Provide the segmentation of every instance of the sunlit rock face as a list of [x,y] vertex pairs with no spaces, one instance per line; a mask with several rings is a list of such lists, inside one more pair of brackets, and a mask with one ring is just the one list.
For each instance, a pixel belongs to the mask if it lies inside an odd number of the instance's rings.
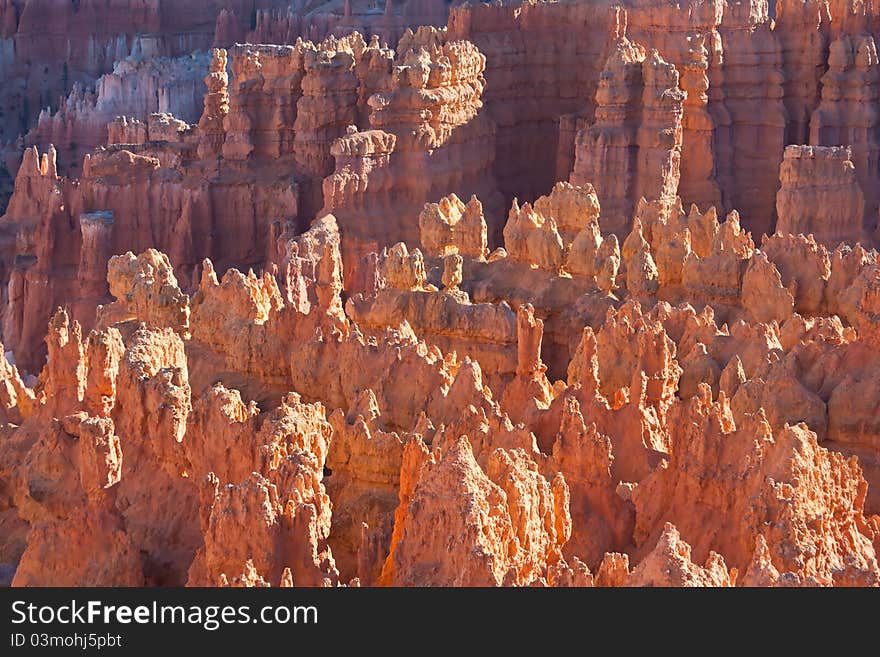
[[0,223],[0,581],[18,586],[875,586],[880,585],[880,263],[877,253],[876,19],[873,8],[850,3],[779,1],[774,22],[765,1],[505,2],[455,6],[429,0],[330,3],[308,13],[271,0],[121,3],[0,0],[1,102],[8,202]]

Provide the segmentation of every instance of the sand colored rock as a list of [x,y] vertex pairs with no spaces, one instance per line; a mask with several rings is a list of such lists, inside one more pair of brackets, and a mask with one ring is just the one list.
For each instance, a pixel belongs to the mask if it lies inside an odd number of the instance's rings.
[[733,586],[735,575],[732,577],[725,566],[723,557],[711,551],[704,567],[694,564],[691,560],[691,547],[683,541],[674,525],[667,523],[655,547],[632,572],[626,582],[626,586],[635,587],[716,587]]
[[[714,211],[700,212],[694,207],[687,216],[679,206],[648,202],[639,204],[639,218],[619,254],[615,240],[601,237],[602,216],[587,223],[570,244],[559,234],[567,261],[561,269],[541,270],[539,257],[529,261],[525,247],[511,246],[514,257],[491,257],[488,262],[463,258],[460,288],[469,297],[433,296],[433,286],[439,288],[445,265],[428,251],[423,257],[427,281],[418,295],[399,290],[368,294],[351,301],[358,322],[380,333],[383,325],[408,320],[417,332],[441,345],[479,357],[491,381],[499,373],[506,377],[514,376],[515,355],[511,333],[482,330],[469,336],[493,339],[510,355],[502,362],[472,341],[457,340],[445,327],[446,318],[425,315],[428,308],[442,308],[472,326],[485,301],[504,308],[502,302],[531,303],[545,324],[545,343],[555,347],[544,350],[544,360],[553,376],[562,375],[580,340],[580,330],[565,323],[565,318],[586,311],[591,326],[601,326],[608,305],[617,305],[626,294],[635,295],[646,304],[662,298],[673,303],[686,302],[712,304],[720,324],[737,320],[784,322],[794,311],[810,315],[843,311],[840,295],[827,296],[828,265],[823,260],[822,250],[807,238],[777,236],[765,239],[761,250],[756,249],[749,234],[742,229],[736,212],[719,224]],[[524,211],[537,238],[542,233],[534,228],[539,221],[545,231],[549,220],[534,208],[551,206],[556,192],[511,216],[510,235]],[[852,286],[855,273],[842,274],[834,284]],[[788,254],[792,248],[803,249],[801,255]]]
[[198,153],[201,158],[207,158],[219,156],[222,148],[225,135],[224,122],[229,110],[228,77],[227,70],[227,51],[220,49],[213,49],[210,71],[205,78],[205,82],[207,90],[204,97],[204,107],[198,124],[201,134]]
[[123,313],[131,318],[135,318],[157,328],[169,327],[180,333],[187,333],[189,326],[189,300],[180,290],[170,262],[166,256],[154,250],[149,250],[137,257],[130,252],[120,256],[114,256],[108,263],[107,277],[110,293],[119,300],[120,309],[110,306],[103,311],[113,313],[118,322]]
[[187,583],[195,586],[218,584],[224,575],[228,578],[235,577],[248,562],[255,573],[272,585],[279,585],[285,577],[300,585],[321,585],[326,578],[333,584],[338,576],[326,539],[329,532],[330,501],[321,482],[330,428],[319,405],[315,409],[299,404],[299,398],[294,395],[283,401],[278,411],[265,421],[257,438],[259,447],[253,453],[261,463],[240,481],[234,470],[229,472],[236,484],[220,486],[218,476],[211,471],[203,480],[203,507],[199,512],[203,521],[204,547],[199,550],[190,568]]
[[760,252],[751,260],[743,276],[742,283],[742,302],[753,319],[758,322],[783,321],[793,314],[794,306],[794,296],[789,288],[783,286],[781,275],[777,267],[769,261],[764,253]]
[[780,43],[785,74],[783,82],[784,98],[788,119],[785,144],[796,144],[807,143],[810,138],[810,117],[819,104],[822,84],[821,79],[827,66],[830,33],[842,21],[836,6],[832,14],[832,3],[812,0],[805,2],[786,0],[778,0],[776,4],[776,22],[775,31]]
[[[9,236],[43,234],[45,238],[5,241],[3,258],[20,263],[15,272],[4,269],[15,282],[5,300],[4,318],[7,347],[20,354],[20,363],[35,372],[43,359],[38,346],[41,340],[20,323],[26,314],[46,317],[62,300],[57,296],[66,289],[73,316],[91,328],[96,305],[110,300],[99,260],[102,254],[122,254],[132,248],[142,252],[148,243],[167,243],[171,252],[192,264],[177,270],[187,285],[199,260],[193,259],[223,242],[240,257],[249,252],[265,260],[271,232],[261,230],[253,223],[254,214],[273,207],[272,215],[291,216],[296,206],[295,184],[278,180],[263,192],[256,191],[254,174],[246,174],[238,183],[206,184],[193,188],[183,184],[177,175],[169,175],[165,167],[180,161],[178,156],[165,161],[166,150],[155,153],[160,156],[139,155],[125,149],[99,152],[85,161],[86,176],[79,186],[57,178],[49,165],[42,174],[35,151],[26,157],[25,166],[18,172],[23,181],[6,214],[5,230]],[[205,228],[221,215],[234,216],[239,228],[215,238]],[[238,230],[248,232],[264,246],[256,248],[229,239]],[[52,201],[37,215],[32,208],[41,194],[49,194]],[[239,196],[247,189],[256,193],[256,204]],[[70,243],[71,249],[46,248],[51,244]],[[177,152],[177,143],[159,147]],[[54,283],[50,286],[40,283],[50,276]],[[161,208],[158,215],[150,208]]]
[[[4,260],[18,260],[13,288],[16,292],[6,301],[9,328],[4,334],[11,350],[21,353],[21,363],[36,371],[42,358],[39,337],[13,325],[25,312],[48,319],[49,310],[62,301],[55,288],[73,302],[73,316],[90,328],[95,305],[104,302],[107,291],[95,272],[103,256],[158,247],[170,253],[184,286],[198,278],[199,263],[207,256],[222,265],[257,266],[284,259],[276,250],[276,239],[308,224],[322,204],[339,210],[346,250],[361,248],[349,201],[330,190],[322,200],[321,179],[334,169],[333,143],[353,126],[370,127],[370,98],[389,97],[392,105],[381,110],[391,123],[412,110],[430,112],[437,120],[424,126],[432,135],[425,144],[397,140],[392,129],[385,151],[400,147],[400,171],[427,166],[415,184],[431,180],[438,191],[416,191],[414,209],[449,192],[439,169],[468,184],[457,187],[462,195],[472,190],[491,200],[494,184],[481,184],[492,153],[487,142],[493,126],[475,116],[480,104],[482,56],[470,43],[444,43],[442,38],[418,37],[434,51],[431,56],[414,34],[404,70],[421,71],[424,65],[435,71],[413,107],[409,73],[398,78],[401,91],[394,92],[393,51],[356,34],[342,39],[331,38],[322,43],[300,42],[292,46],[241,46],[213,51],[202,116],[192,128],[175,117],[158,114],[112,121],[110,144],[86,156],[79,185],[56,177],[55,151],[51,147],[41,192],[28,182],[43,175],[38,153],[27,152],[16,197],[9,205],[5,230],[12,239],[21,225],[48,235],[37,241],[72,240],[74,247],[66,252],[40,251],[31,240],[6,240]],[[459,166],[473,140],[480,140],[479,156],[470,170]],[[401,221],[398,239],[418,244],[412,221]],[[53,187],[60,191],[56,210],[38,200]],[[85,296],[74,293],[77,274],[90,282]],[[347,270],[352,281],[362,273],[356,258]],[[40,281],[51,275],[58,282],[47,294]],[[74,218],[84,217],[81,236],[72,230]],[[92,219],[112,215],[113,224]],[[457,136],[458,125],[470,135]],[[346,182],[345,194],[356,193]],[[422,150],[440,148],[431,156]]]
[[723,49],[718,27],[724,12],[724,3],[715,0],[708,2],[671,3],[664,0],[634,0],[626,6],[626,30],[629,37],[648,48],[656,48],[664,60],[674,65],[680,74],[679,86],[687,95],[683,102],[682,135],[682,154],[680,172],[679,193],[687,203],[696,203],[702,207],[713,205],[721,207],[721,190],[716,180],[715,153],[715,136],[717,116],[708,108],[709,68],[721,65]]
[[351,425],[340,410],[329,417],[334,430],[327,462],[332,474],[324,480],[334,505],[330,542],[343,580],[347,575],[356,573],[362,586],[373,586],[377,584],[385,557],[389,550],[398,498],[403,450],[411,437],[380,430],[381,420],[375,405],[375,397],[371,391],[365,391],[365,408],[359,409]]
[[[351,129],[334,142],[331,151],[336,161],[334,170],[323,182],[323,213],[333,212],[340,224],[344,238],[343,253],[352,266],[347,275],[347,285],[358,289],[355,276],[361,257],[380,248],[389,232],[412,247],[419,244],[419,217],[425,202],[435,202],[452,192],[462,199],[477,194],[494,212],[500,205],[500,198],[490,171],[494,156],[494,123],[480,111],[485,57],[473,44],[465,41],[446,41],[436,36],[427,45],[416,41],[397,54],[397,63],[383,87],[378,87],[367,97],[369,130]],[[496,239],[501,225],[487,222],[489,239]],[[393,215],[394,225],[387,223]]]
[[536,212],[546,217],[553,217],[556,221],[560,232],[564,237],[565,243],[570,243],[579,232],[598,219],[600,212],[600,205],[594,188],[588,184],[582,187],[578,187],[565,182],[558,182],[549,194],[538,198],[534,203]]
[[708,76],[709,52],[706,46],[706,35],[700,32],[687,35],[687,58],[680,64],[673,62],[681,72],[680,87],[687,94],[683,104],[682,128],[683,132],[680,178],[678,192],[682,198],[703,207],[722,206],[722,193],[716,179],[715,150],[714,144],[715,132],[715,121],[708,109],[708,98],[709,80]]
[[778,233],[762,240],[761,249],[776,266],[782,277],[783,285],[794,291],[795,311],[808,314],[817,314],[822,303],[824,283],[830,276],[830,262],[827,249],[812,237],[785,235]]
[[563,243],[553,216],[545,217],[537,212],[527,203],[521,207],[514,201],[504,231],[505,248],[512,259],[535,265],[542,269],[553,270],[558,269],[563,263],[564,252]]
[[[97,147],[110,143],[141,143],[130,133],[114,132],[117,116],[127,123],[138,122],[145,124],[153,114],[165,114],[183,126],[198,120],[201,113],[206,88],[202,81],[212,58],[205,53],[174,58],[162,57],[148,58],[128,57],[115,63],[112,71],[100,77],[94,84],[94,92],[76,83],[53,114],[48,108],[41,111],[36,126],[25,135],[25,144],[43,149],[52,144],[58,151],[58,167],[64,174],[80,174],[84,155]],[[159,140],[161,136],[156,129],[151,139]]]
[[6,203],[24,143],[44,148],[50,143],[57,144],[62,171],[80,171],[83,153],[107,139],[106,123],[117,114],[146,118],[142,111],[172,111],[183,115],[200,107],[200,73],[192,71],[193,53],[203,53],[212,47],[215,20],[222,11],[231,10],[235,15],[232,21],[242,31],[247,26],[250,10],[288,7],[282,0],[211,0],[195,7],[176,4],[167,0],[108,3],[100,1],[8,0],[0,7],[3,26],[0,36],[5,85],[0,97],[5,119],[0,124],[3,158],[0,168],[0,199]]
[[427,277],[425,270],[424,259],[420,250],[416,249],[409,253],[404,243],[400,242],[388,249],[384,249],[379,258],[378,265],[379,275],[386,285],[392,288],[410,291],[423,289],[426,283]]
[[[730,585],[736,582],[725,563],[752,573],[747,580],[778,584],[782,573],[794,583],[872,583],[877,575],[869,525],[862,514],[865,485],[855,463],[819,447],[806,426],[771,428],[762,411],[735,410],[721,391],[715,404],[708,383],[741,396],[751,386],[754,357],[722,371],[725,334],[716,327],[697,340],[680,311],[663,310],[651,321],[632,303],[607,318],[598,338],[588,329],[574,358],[567,390],[547,385],[541,360],[541,327],[530,308],[520,310],[516,377],[504,389],[501,408],[514,408],[537,435],[513,427],[490,398],[476,363],[465,359],[455,375],[439,376],[433,396],[408,412],[390,397],[391,387],[352,396],[340,389],[347,404],[327,422],[324,407],[287,394],[273,411],[262,412],[236,391],[214,384],[192,402],[184,351],[210,348],[199,325],[210,318],[211,299],[223,286],[209,269],[184,342],[168,327],[125,331],[125,354],[116,328],[94,333],[77,353],[62,345],[46,384],[88,368],[82,397],[64,403],[109,407],[112,420],[68,414],[63,433],[34,444],[28,467],[35,474],[53,463],[37,456],[77,436],[80,499],[86,514],[121,513],[127,520],[124,536],[96,533],[89,540],[112,541],[118,557],[104,574],[72,571],[71,581],[188,581],[192,584],[332,584],[356,574],[363,583],[527,584]],[[721,465],[743,432],[761,431],[776,438],[729,491],[722,476],[718,495],[706,490],[696,500],[707,507],[752,498],[734,491],[769,477],[791,487],[808,471],[837,482],[820,493],[804,484],[789,515],[782,515],[771,488],[761,493],[766,504],[744,512],[779,518],[777,531],[762,538],[678,510],[676,492],[693,469],[716,467],[713,460],[680,461],[699,440],[722,440]],[[278,284],[229,273],[226,307],[269,329],[289,312]],[[136,493],[145,475],[196,504],[173,521]],[[816,512],[839,518],[827,528],[820,552],[808,558],[787,525]],[[51,520],[53,504],[78,504],[71,495],[21,503],[31,522],[47,522],[44,544],[74,530],[66,521]],[[317,263],[340,250],[330,225],[318,223],[294,250]],[[458,512],[446,516],[453,534],[463,536],[453,549],[430,546],[445,533],[426,520],[437,501]],[[30,551],[43,550],[35,535],[22,560],[20,583],[36,582],[53,571],[32,566]],[[122,577],[129,544],[151,555],[129,580]],[[319,349],[350,361],[368,346],[354,341],[343,351],[329,343]],[[694,414],[696,438],[676,434],[682,412]],[[318,311],[335,304],[317,298],[307,317],[318,313],[319,326],[332,327],[333,318]],[[691,534],[692,553],[674,529],[652,519],[659,514]],[[628,553],[637,565],[612,567],[607,553]],[[306,295],[333,270],[317,265],[326,274],[302,282]],[[740,245],[736,230],[719,229],[719,241]],[[844,560],[839,541],[854,541],[860,551]],[[476,507],[459,506],[455,490],[480,500]],[[555,428],[545,456],[540,450],[546,426]],[[690,403],[679,400],[688,385],[697,388]],[[424,438],[389,431],[385,426],[405,427]],[[165,285],[151,277],[142,283],[151,292]],[[150,316],[150,306],[133,306],[130,314]],[[99,506],[114,498],[127,502],[114,510]],[[44,396],[33,418],[51,411]],[[332,389],[312,392],[336,404]],[[228,330],[214,324],[215,342]],[[628,384],[631,361],[639,375]],[[158,543],[174,527],[175,540]],[[65,324],[60,318],[54,335],[63,335]],[[526,410],[522,400],[544,401]],[[82,344],[76,332],[65,344]],[[618,349],[632,342],[635,352]]]
[[[13,586],[37,586],[57,585],[79,586],[85,581],[100,586],[141,586],[145,584],[141,571],[140,557],[118,518],[109,513],[91,512],[86,511],[54,524],[42,524],[33,530],[33,535],[12,582]],[[59,561],[54,554],[59,543],[67,545],[71,554],[102,555],[97,561],[88,559]]]
[[595,423],[587,426],[575,397],[567,399],[558,435],[553,445],[553,463],[566,478],[571,490],[570,511],[572,518],[572,537],[565,547],[565,553],[578,555],[589,564],[599,563],[606,551],[614,549],[625,549],[632,531],[633,511],[628,502],[617,495],[616,488],[617,482],[611,477],[611,467],[613,460],[612,443],[608,437],[598,433]]
[[324,50],[314,52],[307,50],[303,53],[303,64],[302,97],[297,101],[296,120],[292,127],[295,147],[295,157],[302,170],[321,178],[332,173],[334,162],[328,148],[334,140],[344,134],[348,125],[357,125],[358,86],[359,82],[355,72],[355,57],[342,49],[338,51]]
[[8,423],[18,423],[31,412],[35,398],[33,390],[26,386],[20,375],[17,367],[8,360],[4,349],[4,355],[0,361],[0,398],[2,404],[3,416],[4,421]]

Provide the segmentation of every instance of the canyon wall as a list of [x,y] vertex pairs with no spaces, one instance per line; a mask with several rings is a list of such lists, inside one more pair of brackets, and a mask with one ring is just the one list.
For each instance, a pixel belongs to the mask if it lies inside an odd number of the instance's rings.
[[[765,0],[477,3],[446,8],[435,2],[313,4],[219,0],[190,8],[153,0],[136,6],[79,1],[52,13],[46,0],[0,0],[0,51],[11,83],[3,93],[5,156],[17,168],[0,232],[0,584],[123,586],[880,586],[880,424],[877,420],[880,324],[876,118],[877,60],[874,7],[851,2],[779,2],[774,22]],[[97,35],[74,32],[86,19],[100,22]]]
[[621,237],[627,233],[637,202],[644,197],[667,203],[675,198],[679,183],[682,148],[682,123],[684,94],[679,88],[679,76],[674,66],[662,60],[656,50],[647,55],[644,50],[624,37],[613,48],[600,79],[594,123],[577,134],[574,166],[570,179],[574,185],[592,183],[602,199],[606,217],[605,230],[615,232]]
[[871,238],[863,226],[865,199],[856,177],[851,148],[833,147],[787,146],[780,172],[781,187],[777,195],[778,230],[784,233],[813,235],[817,241],[832,247],[841,242],[871,243]]
[[813,113],[810,124],[810,143],[820,145],[849,145],[852,149],[852,157],[860,187],[865,197],[865,209],[868,229],[872,231],[877,225],[878,200],[877,173],[880,168],[880,120],[874,107],[880,95],[880,62],[873,36],[863,34],[853,38],[846,34],[833,41],[830,46],[827,71],[822,78],[821,101]]
[[0,5],[3,27],[0,49],[3,53],[4,75],[21,82],[14,85],[5,85],[2,93],[3,137],[7,139],[28,130],[43,107],[55,107],[60,98],[70,92],[74,83],[89,85],[102,74],[111,72],[115,62],[129,55],[174,57],[209,48],[212,42],[215,18],[222,9],[234,9],[246,21],[251,8],[268,9],[286,4],[278,0],[211,0],[191,6],[162,0],[129,0],[111,3],[95,0],[4,0]]
[[113,141],[108,134],[108,124],[120,116],[146,123],[150,115],[156,113],[169,114],[184,122],[195,123],[201,114],[206,87],[203,82],[211,61],[210,54],[201,52],[173,59],[158,57],[139,59],[131,57],[116,62],[112,72],[101,76],[95,84],[94,93],[76,83],[55,114],[47,109],[40,112],[37,125],[25,135],[25,145],[45,150],[51,143],[56,149],[59,170],[73,177],[81,176],[81,164],[87,152]]
[[236,9],[222,9],[216,18],[214,46],[226,47],[236,42],[263,43],[295,43],[297,39],[321,41],[330,36],[342,37],[357,32],[368,38],[374,36],[393,47],[409,28],[424,26],[442,27],[446,25],[449,11],[445,0],[406,0],[396,3],[389,0],[346,0],[342,3],[334,2],[307,2],[301,0],[276,8],[254,8],[249,17],[249,26],[242,19],[248,15],[236,14]]
[[[778,3],[775,23],[764,0],[738,2],[645,0],[599,3],[568,2],[510,2],[454,6],[449,11],[446,41],[469,40],[487,57],[483,114],[496,124],[493,172],[506,205],[514,198],[530,201],[549,191],[557,180],[568,180],[574,167],[576,134],[594,124],[600,76],[615,41],[623,35],[677,67],[685,97],[682,124],[682,164],[678,191],[685,203],[740,210],[745,226],[756,233],[773,233],[776,218],[773,200],[779,187],[777,174],[785,144],[853,146],[857,174],[866,199],[865,223],[870,233],[876,227],[876,171],[869,118],[859,118],[846,108],[848,87],[841,76],[869,76],[875,25],[874,7],[842,2]],[[105,113],[115,112],[145,121],[150,111],[168,112],[192,123],[189,82],[160,81],[175,74],[159,72],[159,85],[169,97],[146,109],[138,98],[102,104],[99,76],[127,57],[150,60],[162,71],[162,58],[239,42],[293,44],[299,37],[317,42],[358,32],[394,47],[419,25],[443,26],[448,8],[443,3],[418,0],[382,5],[349,1],[338,7],[328,4],[304,5],[267,0],[254,3],[220,0],[188,12],[156,0],[136,12],[79,2],[52,16],[51,28],[38,33],[32,26],[42,19],[42,0],[6,0],[2,9],[8,41],[8,77],[22,82],[7,86],[1,150],[8,169],[0,181],[10,191],[23,144],[57,148],[60,171],[79,175],[79,162],[85,151],[101,143]],[[83,30],[85,42],[64,44],[63,35],[91,18],[102,27],[94,36]],[[66,75],[52,67],[42,78],[36,72],[40,61],[53,62],[64,54]],[[840,133],[838,125],[862,123],[861,135]],[[856,64],[862,41],[865,64]],[[97,96],[97,111],[91,111],[91,92]],[[856,86],[862,95],[876,84]]]
[[[192,52],[209,50],[213,40],[215,18],[223,9],[236,10],[245,22],[252,7],[267,9],[287,5],[283,0],[212,0],[189,7],[165,0],[126,0],[110,3],[100,0],[0,0],[0,67],[4,84],[0,90],[0,207],[5,209],[29,131],[35,131],[26,142],[44,147],[56,142],[64,172],[69,164],[78,174],[84,152],[105,142],[104,118],[92,114],[93,95],[117,101],[115,110],[104,104],[104,110],[140,116],[144,102],[152,112],[184,108],[174,99],[152,99],[143,88],[128,94],[112,76],[116,65],[130,57],[139,62],[155,58],[160,71],[166,66],[162,58],[188,57]],[[167,76],[159,71],[160,86],[179,98],[182,90],[168,84]],[[98,79],[109,74],[107,89],[95,89]],[[153,77],[155,82],[156,74],[141,70],[133,75]]]
[[[557,173],[558,150],[573,164],[575,127],[578,117],[592,119],[599,74],[604,65],[606,49],[616,27],[617,14],[610,10],[612,2],[517,3],[467,4],[451,9],[447,31],[449,39],[466,39],[474,43],[487,58],[485,102],[486,112],[497,125],[496,152],[494,175],[508,203],[515,196],[529,200],[549,191],[555,181],[569,177]],[[560,132],[560,120],[565,120],[566,132]]]
[[[841,93],[869,94],[874,83],[848,85],[835,81],[835,66],[857,73],[855,45],[850,46],[852,65],[832,63],[841,57],[830,52],[832,41],[873,43],[876,22],[872,6],[825,2],[779,3],[776,22],[771,20],[766,1],[669,3],[665,0],[634,0],[617,4],[524,2],[459,7],[450,13],[449,32],[473,41],[488,55],[486,107],[498,126],[496,177],[508,203],[515,196],[529,200],[548,192],[555,180],[568,179],[575,166],[575,136],[595,123],[600,75],[615,41],[623,35],[676,66],[686,98],[684,103],[681,177],[678,190],[685,203],[740,210],[745,226],[756,233],[772,233],[775,227],[774,199],[779,188],[778,174],[785,144],[852,145],[866,204],[865,221],[871,232],[877,224],[873,196],[878,171],[871,158],[870,118],[844,118],[842,103],[850,102]],[[865,125],[858,134],[844,135],[818,125],[830,122]],[[568,84],[557,92],[556,81],[571,61],[590,61],[567,75]],[[872,49],[862,57],[870,69]],[[832,101],[841,109],[821,111]],[[554,136],[546,133],[551,122],[557,125]],[[833,91],[840,84],[858,91]],[[518,81],[527,74],[533,85]],[[500,47],[504,56],[493,56]]]
[[[418,244],[417,218],[423,204],[452,190],[464,195],[478,193],[490,204],[498,197],[491,174],[494,124],[480,115],[484,56],[469,42],[444,42],[442,33],[430,27],[408,37],[410,46],[398,56],[373,38],[368,44],[357,34],[316,44],[301,41],[292,46],[241,46],[215,51],[204,83],[208,89],[197,126],[163,113],[151,113],[145,121],[119,117],[106,126],[109,143],[84,156],[80,179],[58,175],[57,150],[51,145],[42,163],[37,149],[27,149],[6,214],[1,218],[5,343],[26,370],[37,371],[44,356],[42,338],[25,328],[31,317],[44,319],[64,299],[74,304],[73,317],[88,328],[99,294],[80,299],[76,289],[78,278],[101,279],[87,270],[81,215],[107,211],[114,217],[102,237],[106,253],[155,247],[171,253],[178,276],[188,284],[197,279],[201,259],[211,257],[221,266],[264,268],[282,259],[273,240],[302,230],[323,206],[339,216],[352,286],[363,278],[359,259],[389,237]],[[396,225],[380,219],[394,210],[398,217]]]
[[[437,199],[450,191],[466,198],[478,193],[493,210],[500,210],[500,200],[491,171],[496,154],[494,148],[495,124],[481,111],[485,57],[470,41],[453,41],[439,45],[414,43],[411,49],[398,55],[400,60],[386,89],[369,97],[369,130],[352,129],[333,144],[331,152],[335,159],[335,170],[323,181],[324,213],[332,212],[339,222],[343,233],[344,254],[352,269],[347,272],[352,289],[358,289],[358,260],[387,240],[388,235],[414,246],[418,244],[418,216],[425,203]],[[501,227],[494,223],[489,230],[491,239],[496,240]],[[427,31],[422,37],[434,37]]]
[[372,2],[308,4],[277,0],[211,0],[192,7],[163,0],[108,2],[96,0],[1,0],[0,59],[4,83],[0,97],[0,205],[5,207],[24,146],[56,147],[60,171],[79,175],[82,158],[87,151],[106,142],[105,124],[119,115],[145,121],[150,112],[170,113],[190,123],[197,119],[204,89],[201,80],[211,46],[229,47],[237,42],[293,44],[300,36],[318,43],[329,36],[343,37],[356,31],[394,45],[409,29],[424,25],[444,26],[449,12],[443,0],[409,0],[399,5],[388,2],[385,12],[376,13]]

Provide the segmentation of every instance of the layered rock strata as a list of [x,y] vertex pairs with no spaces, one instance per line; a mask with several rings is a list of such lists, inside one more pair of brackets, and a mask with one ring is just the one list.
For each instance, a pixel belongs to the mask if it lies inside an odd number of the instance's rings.
[[777,194],[776,209],[778,217],[777,230],[784,233],[813,235],[817,241],[831,248],[842,242],[870,243],[870,237],[863,225],[865,200],[856,177],[850,148],[827,147],[787,146],[780,170],[781,188]]
[[[437,2],[387,3],[383,14],[355,1],[276,10],[275,2],[220,1],[192,8],[86,2],[61,7],[37,36],[37,17],[51,14],[43,0],[0,2],[0,58],[24,85],[9,85],[0,98],[24,103],[43,61],[89,63],[72,81],[86,86],[106,72],[93,104],[89,91],[71,94],[59,113],[45,113],[39,148],[3,145],[4,159],[21,161],[7,211],[0,220],[0,584],[93,586],[876,586],[880,584],[880,264],[875,231],[872,101],[877,20],[872,5],[832,2],[780,3],[775,24],[765,2],[629,0],[623,6],[563,1],[466,5],[452,9],[447,28],[402,29],[408,20],[440,24]],[[184,94],[203,77],[206,93],[196,112],[161,99],[167,72],[181,64]],[[85,19],[116,16],[99,35],[125,35],[108,46],[64,34]],[[191,71],[183,59],[162,70],[162,58],[219,45]],[[107,134],[69,128],[81,106]],[[74,140],[97,140],[80,165],[71,165]],[[170,16],[181,17],[182,32],[169,32]]]

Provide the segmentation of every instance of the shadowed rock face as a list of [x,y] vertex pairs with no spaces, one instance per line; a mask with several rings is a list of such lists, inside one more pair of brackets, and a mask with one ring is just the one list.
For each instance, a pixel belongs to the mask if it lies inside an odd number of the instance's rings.
[[387,4],[384,12],[375,12],[373,0],[348,0],[343,8],[336,2],[310,3],[307,11],[294,11],[290,0],[205,0],[190,6],[169,0],[125,0],[110,3],[103,0],[1,0],[0,5],[0,58],[4,75],[0,97],[0,207],[5,207],[24,146],[57,147],[60,170],[80,176],[83,154],[108,141],[107,123],[120,115],[146,122],[150,112],[170,113],[190,124],[198,119],[211,47],[228,47],[238,42],[293,44],[299,37],[318,42],[330,36],[342,37],[356,31],[394,45],[412,28],[429,25],[441,28],[447,22],[448,4],[443,0],[411,0]]
[[[0,231],[0,580],[14,585],[371,586],[877,586],[880,582],[880,261],[877,254],[874,142],[875,17],[847,3],[779,3],[774,24],[765,2],[630,0],[622,6],[578,2],[475,5],[447,9],[419,0],[370,13],[357,1],[311,17],[273,11],[273,2],[218,2],[174,10],[157,0],[127,19],[114,18],[89,42],[34,54],[104,6],[83,1],[54,17],[44,38],[32,26],[44,2],[0,0],[0,57],[12,42],[10,76],[29,76],[19,103],[37,87],[19,60],[79,63],[87,47],[95,92],[78,87],[29,134]],[[100,40],[135,30],[145,33],[111,53]],[[190,31],[168,33],[174,12]],[[23,104],[15,120],[32,121]]]
[[[374,39],[368,44],[358,35],[322,43],[300,42],[293,46],[240,46],[212,52],[201,116],[193,126],[166,114],[151,114],[147,120],[114,119],[107,127],[111,142],[85,155],[80,179],[58,176],[57,150],[51,145],[43,159],[35,148],[25,151],[13,195],[2,221],[4,289],[15,288],[5,299],[3,336],[21,365],[36,372],[43,361],[42,338],[25,327],[25,316],[45,321],[55,306],[69,303],[74,317],[91,328],[95,307],[108,293],[102,282],[105,260],[92,254],[94,243],[110,255],[156,247],[169,253],[185,287],[198,280],[200,260],[210,256],[219,265],[264,268],[285,258],[275,239],[302,231],[324,204],[344,228],[343,249],[352,264],[346,273],[352,286],[362,277],[360,258],[384,243],[386,234],[418,243],[418,216],[425,202],[454,190],[466,198],[476,192],[499,208],[494,183],[488,171],[493,157],[491,121],[478,116],[485,57],[468,42],[439,43],[443,35],[432,28],[406,36],[411,48],[398,55]],[[113,213],[113,223],[100,228],[81,219],[97,212]],[[399,215],[396,226],[387,223],[392,206]],[[79,291],[81,280],[91,281],[88,290]]]
[[865,199],[856,177],[851,148],[833,147],[788,146],[785,151],[784,161],[780,169],[781,188],[777,194],[778,231],[786,233],[813,235],[820,242],[831,248],[842,242],[858,242],[870,244],[871,240],[863,224],[865,213]]

